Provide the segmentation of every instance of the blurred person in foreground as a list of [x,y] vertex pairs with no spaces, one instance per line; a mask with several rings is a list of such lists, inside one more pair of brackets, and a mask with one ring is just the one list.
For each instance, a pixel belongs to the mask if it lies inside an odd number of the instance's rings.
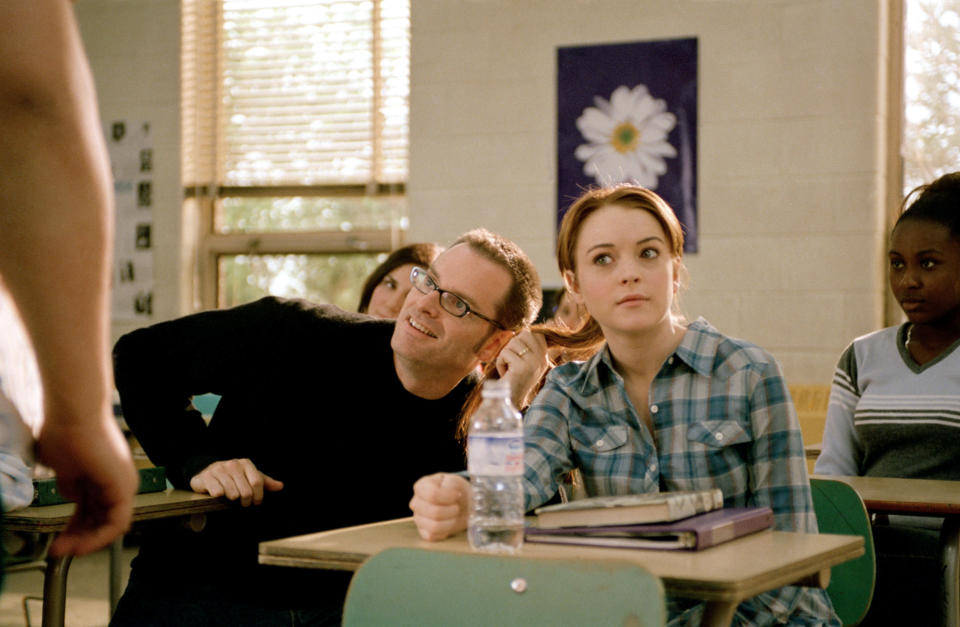
[[111,374],[108,349],[109,293],[113,225],[112,182],[98,114],[94,86],[70,3],[63,0],[6,0],[0,4],[0,140],[0,288],[15,305],[36,355],[43,392],[43,421],[37,434],[36,459],[55,470],[62,495],[78,503],[74,517],[49,549],[53,555],[84,554],[106,546],[129,528],[137,479],[127,445],[112,413]]

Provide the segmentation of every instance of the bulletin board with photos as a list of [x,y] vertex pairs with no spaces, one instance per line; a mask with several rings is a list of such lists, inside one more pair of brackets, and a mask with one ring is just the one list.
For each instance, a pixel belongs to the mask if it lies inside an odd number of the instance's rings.
[[112,279],[112,315],[115,320],[134,320],[152,317],[153,309],[153,271],[154,255],[153,228],[154,190],[153,186],[154,158],[151,123],[146,121],[121,120],[112,121],[106,125],[106,136],[114,184],[116,219],[114,254],[114,269]]

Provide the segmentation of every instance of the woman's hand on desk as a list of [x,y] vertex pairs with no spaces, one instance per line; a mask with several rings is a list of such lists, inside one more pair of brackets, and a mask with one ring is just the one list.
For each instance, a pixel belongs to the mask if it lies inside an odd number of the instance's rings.
[[414,495],[410,503],[414,520],[421,538],[430,541],[442,540],[465,529],[467,524],[470,489],[469,481],[458,475],[443,473],[424,476],[414,484]]
[[190,486],[193,491],[200,493],[206,493],[216,497],[223,496],[230,500],[240,500],[242,506],[258,505],[262,502],[265,491],[280,491],[283,487],[283,483],[259,471],[250,459],[233,459],[213,463],[190,479]]

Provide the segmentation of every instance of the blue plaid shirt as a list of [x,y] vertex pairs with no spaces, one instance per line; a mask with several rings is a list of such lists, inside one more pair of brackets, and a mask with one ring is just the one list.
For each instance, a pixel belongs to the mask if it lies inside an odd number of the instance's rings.
[[[775,512],[775,529],[817,533],[802,440],[795,411],[777,362],[770,354],[753,344],[724,336],[701,318],[690,325],[676,351],[666,360],[651,384],[648,402],[655,432],[652,436],[634,408],[606,347],[586,362],[570,363],[554,368],[524,418],[525,451],[525,503],[528,511],[547,501],[558,490],[558,478],[571,469],[580,468],[588,495],[608,495],[716,488],[723,490],[725,507],[768,506]],[[824,590],[786,587],[748,599],[737,607],[734,625],[841,625]],[[704,605],[678,599],[669,600],[670,625],[699,624]]]

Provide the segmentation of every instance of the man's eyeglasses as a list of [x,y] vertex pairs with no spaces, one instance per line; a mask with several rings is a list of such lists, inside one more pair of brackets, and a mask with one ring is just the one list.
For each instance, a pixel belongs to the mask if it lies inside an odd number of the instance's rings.
[[410,279],[413,286],[423,294],[429,294],[435,291],[439,293],[439,301],[442,309],[454,316],[460,318],[472,314],[481,319],[502,330],[507,330],[502,324],[474,310],[460,297],[454,293],[440,288],[424,269],[419,267],[414,267],[411,272]]

